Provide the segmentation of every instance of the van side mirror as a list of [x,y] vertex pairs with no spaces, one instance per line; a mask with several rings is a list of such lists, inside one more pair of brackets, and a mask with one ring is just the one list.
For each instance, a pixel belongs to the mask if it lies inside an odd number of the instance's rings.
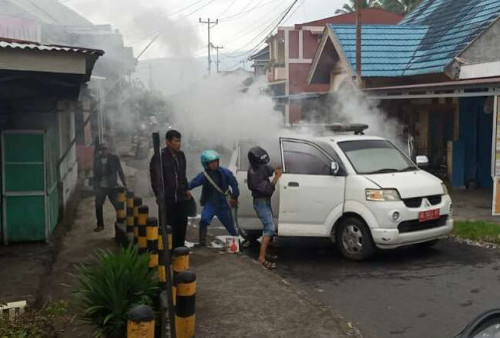
[[332,175],[337,175],[340,170],[340,166],[337,162],[333,161],[332,163],[331,161],[331,171]]
[[428,166],[429,165],[429,161],[428,157],[424,155],[419,155],[421,156],[416,156],[416,163],[418,167],[422,167],[423,168]]

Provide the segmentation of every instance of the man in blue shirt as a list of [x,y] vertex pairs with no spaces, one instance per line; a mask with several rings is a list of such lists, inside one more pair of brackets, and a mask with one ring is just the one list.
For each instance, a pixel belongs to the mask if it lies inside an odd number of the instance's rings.
[[237,200],[239,196],[238,182],[230,170],[219,165],[220,157],[216,151],[210,150],[206,150],[201,155],[201,162],[205,170],[194,178],[188,185],[188,190],[191,190],[199,186],[203,186],[200,203],[203,207],[199,229],[199,240],[198,247],[206,246],[207,227],[211,222],[214,216],[218,218],[230,234],[233,236],[237,235],[232,216],[231,208],[237,205]]

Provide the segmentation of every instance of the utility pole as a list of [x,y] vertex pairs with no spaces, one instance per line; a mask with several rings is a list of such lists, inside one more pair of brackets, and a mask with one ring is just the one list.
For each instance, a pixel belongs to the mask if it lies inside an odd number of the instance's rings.
[[216,65],[217,73],[219,73],[219,63],[220,65],[219,56],[219,49],[223,49],[225,47],[221,46],[215,46],[212,44],[211,43],[211,47],[216,50]]
[[362,0],[356,0],[356,44],[356,80],[359,87],[361,88],[362,84],[362,41]]
[[216,19],[214,23],[209,17],[207,21],[202,21],[201,17],[200,19],[199,17],[199,23],[206,24],[207,24],[208,30],[208,41],[207,45],[208,49],[208,74],[211,75],[211,45],[212,47],[210,33],[211,28],[217,25],[218,23],[218,19]]

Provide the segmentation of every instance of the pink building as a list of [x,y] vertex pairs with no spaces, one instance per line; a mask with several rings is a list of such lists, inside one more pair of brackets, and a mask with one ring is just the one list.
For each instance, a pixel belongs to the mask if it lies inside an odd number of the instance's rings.
[[[286,125],[294,124],[304,119],[312,119],[315,111],[315,99],[318,95],[329,91],[329,84],[307,84],[307,76],[320,41],[326,24],[354,24],[356,20],[356,13],[351,13],[295,25],[291,27],[279,27],[278,32],[267,40],[269,47],[269,65],[266,75],[272,92],[278,103],[278,106],[282,107]],[[402,19],[402,15],[377,8],[362,9],[363,24],[397,24]]]

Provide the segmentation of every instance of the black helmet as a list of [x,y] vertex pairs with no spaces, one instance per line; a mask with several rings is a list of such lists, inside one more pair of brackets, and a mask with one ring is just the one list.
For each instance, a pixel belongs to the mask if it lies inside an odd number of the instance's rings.
[[249,161],[252,166],[263,165],[265,165],[269,163],[270,159],[268,154],[267,151],[259,146],[258,146],[251,148],[248,153],[248,157]]

